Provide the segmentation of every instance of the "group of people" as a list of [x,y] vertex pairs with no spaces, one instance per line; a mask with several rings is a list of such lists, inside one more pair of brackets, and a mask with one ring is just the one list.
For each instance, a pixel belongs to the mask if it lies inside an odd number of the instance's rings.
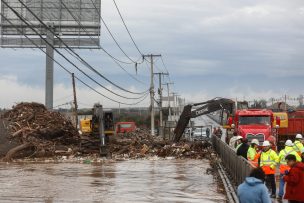
[[[238,195],[241,203],[258,203],[271,202],[269,198],[278,198],[279,200],[286,199],[291,203],[304,203],[304,158],[303,135],[297,134],[294,144],[290,139],[285,142],[285,147],[278,153],[274,150],[272,144],[268,141],[264,141],[261,146],[258,140],[252,139],[249,146],[248,139],[242,139],[244,138],[235,134],[231,139],[229,145],[236,150],[237,155],[242,156],[250,162],[255,169],[251,172],[250,177],[246,178],[245,182],[238,187]],[[279,191],[277,195],[276,187],[276,172],[277,166],[279,166],[280,178]]]

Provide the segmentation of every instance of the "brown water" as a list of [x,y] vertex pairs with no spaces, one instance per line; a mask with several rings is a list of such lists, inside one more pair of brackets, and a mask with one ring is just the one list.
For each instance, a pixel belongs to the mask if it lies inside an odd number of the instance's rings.
[[225,202],[225,195],[217,193],[217,186],[212,176],[206,174],[206,170],[209,166],[208,161],[194,160],[160,160],[156,161],[142,160],[108,163],[100,165],[82,164],[67,164],[63,163],[57,164],[0,164],[0,202],[45,202],[49,203],[56,202],[102,202],[106,203],[125,202],[200,202]]

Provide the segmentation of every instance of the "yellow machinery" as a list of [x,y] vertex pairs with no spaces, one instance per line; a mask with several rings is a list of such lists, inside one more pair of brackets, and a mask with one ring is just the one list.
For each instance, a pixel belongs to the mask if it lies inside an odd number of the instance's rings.
[[96,104],[93,109],[92,112],[92,119],[85,118],[80,120],[80,129],[83,135],[87,136],[91,136],[93,139],[97,139],[100,144],[100,154],[104,156],[104,155],[108,155],[107,147],[109,140],[109,136],[114,135],[114,129],[113,112],[111,111],[104,111],[102,105]]
[[83,133],[81,134],[87,135],[92,133],[91,122],[92,124],[92,119],[84,118],[85,119],[81,119],[80,122],[80,131]]
[[276,120],[278,119],[276,119],[277,117],[280,118],[280,128],[288,128],[288,114],[285,112],[273,112],[274,118],[273,126],[276,126],[277,125]]

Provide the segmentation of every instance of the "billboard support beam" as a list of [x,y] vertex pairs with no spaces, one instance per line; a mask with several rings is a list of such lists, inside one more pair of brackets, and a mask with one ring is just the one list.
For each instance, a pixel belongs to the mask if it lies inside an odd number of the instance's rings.
[[[49,42],[46,45],[46,71],[45,90],[45,104],[48,109],[53,109],[53,93],[54,73],[54,35],[52,31],[51,30],[47,30],[46,37],[47,42]],[[49,27],[53,29],[53,27],[51,26]]]

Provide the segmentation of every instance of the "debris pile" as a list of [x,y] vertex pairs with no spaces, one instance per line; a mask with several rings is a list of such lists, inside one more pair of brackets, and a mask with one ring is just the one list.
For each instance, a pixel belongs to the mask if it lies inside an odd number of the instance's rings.
[[[90,135],[79,135],[77,130],[70,121],[65,118],[61,113],[49,111],[44,105],[37,103],[20,103],[2,115],[8,133],[7,137],[10,142],[14,142],[14,146],[10,147],[4,154],[4,160],[9,161],[13,158],[17,158],[58,157],[62,156],[66,157],[85,156],[95,157],[99,155],[99,149],[100,139]],[[211,150],[209,141],[190,142],[183,140],[178,143],[173,143],[173,141],[164,140],[159,136],[152,136],[147,129],[142,129],[135,132],[118,135],[110,136],[107,148],[113,159],[138,159],[155,157],[166,158],[174,158],[181,159],[185,158],[198,159],[207,158]]]
[[201,159],[206,157],[209,153],[211,145],[208,141],[202,142],[192,142],[182,141],[178,143],[174,143],[171,141],[165,141],[160,137],[152,137],[148,132],[148,130],[141,130],[136,132],[123,135],[119,135],[112,139],[109,147],[112,154],[114,158],[128,158],[132,159],[152,157],[156,156],[163,158],[169,157],[176,158],[182,158]]
[[15,106],[9,111],[2,115],[2,118],[6,120],[7,124],[6,127],[9,133],[9,138],[19,144],[18,146],[8,151],[4,160],[11,160],[15,156],[27,156],[29,153],[33,156],[50,156],[61,153],[71,153],[74,149],[78,147],[80,140],[77,130],[72,124],[71,121],[67,120],[61,113],[48,111],[44,105],[37,103],[20,103]]

